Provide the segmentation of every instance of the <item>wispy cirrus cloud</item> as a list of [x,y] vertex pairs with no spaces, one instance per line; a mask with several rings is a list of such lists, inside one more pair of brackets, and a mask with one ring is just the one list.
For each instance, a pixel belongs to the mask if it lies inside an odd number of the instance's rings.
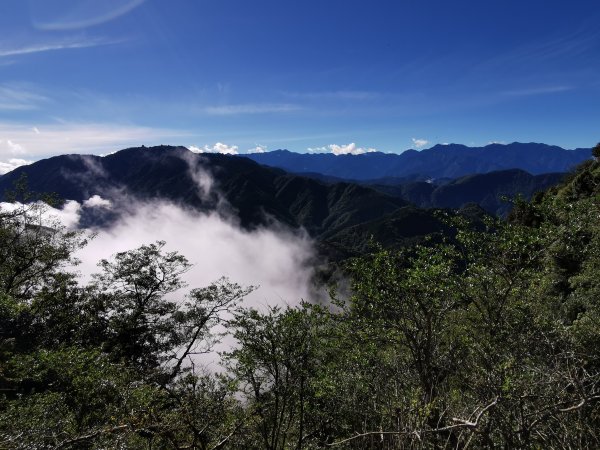
[[212,115],[224,116],[229,115],[258,114],[281,113],[293,112],[302,109],[299,105],[291,104],[277,104],[250,103],[246,104],[234,104],[204,107],[203,112]]
[[511,90],[503,92],[504,95],[509,96],[528,96],[549,94],[558,93],[574,90],[574,86],[560,85],[556,86],[545,86],[533,87],[522,89]]
[[30,8],[32,15],[32,20],[34,27],[43,30],[60,31],[81,29],[106,23],[116,19],[128,13],[143,4],[146,0],[110,0],[79,2],[64,2],[60,3],[43,0],[30,0]]
[[0,110],[16,111],[31,110],[37,109],[44,103],[48,102],[49,98],[33,91],[30,87],[24,85],[12,84],[0,84]]
[[286,91],[281,93],[287,97],[311,100],[370,100],[379,98],[382,94],[378,92],[368,91],[344,90],[339,90],[335,91],[326,91],[304,92],[292,92]]
[[39,53],[51,51],[56,51],[72,49],[80,49],[115,44],[123,42],[123,40],[89,39],[82,39],[76,40],[70,39],[70,40],[38,42],[22,44],[9,43],[9,42],[0,43],[0,58],[7,57],[11,57]]
[[500,69],[513,68],[522,71],[526,68],[536,67],[540,70],[546,69],[545,63],[556,62],[562,63],[562,58],[567,57],[571,59],[582,56],[589,56],[597,51],[600,46],[600,33],[595,26],[578,29],[568,34],[557,34],[553,37],[547,37],[512,48],[508,51],[483,61],[476,66],[475,70],[496,71]]

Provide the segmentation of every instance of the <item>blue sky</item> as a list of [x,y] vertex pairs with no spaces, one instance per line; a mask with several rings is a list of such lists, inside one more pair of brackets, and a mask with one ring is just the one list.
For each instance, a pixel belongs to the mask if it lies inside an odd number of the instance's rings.
[[301,152],[314,151],[359,152],[371,149],[393,153],[448,142],[482,146],[490,142],[544,142],[569,148],[593,146],[600,138],[600,1],[368,0],[167,0],[1,0],[0,15],[0,170],[54,154],[78,152],[104,154],[132,145],[179,144],[198,149],[242,153],[252,150],[285,148]]

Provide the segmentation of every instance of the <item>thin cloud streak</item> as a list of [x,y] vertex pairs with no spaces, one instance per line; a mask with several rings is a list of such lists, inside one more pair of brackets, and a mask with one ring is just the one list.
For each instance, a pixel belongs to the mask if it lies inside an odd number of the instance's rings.
[[0,111],[2,110],[19,111],[39,109],[41,104],[50,100],[47,97],[33,92],[25,87],[21,87],[17,85],[9,85],[5,84],[0,86]]
[[570,60],[575,57],[587,54],[589,55],[597,49],[600,45],[600,32],[593,30],[579,30],[568,35],[558,36],[553,39],[540,40],[536,42],[529,43],[502,54],[496,56],[481,63],[474,67],[474,73],[478,74],[505,69],[508,67],[517,68],[522,71],[526,68],[530,69],[532,68],[541,71],[547,70],[546,63],[555,63],[563,57],[568,56]]
[[72,49],[80,49],[115,44],[123,42],[123,40],[104,40],[97,39],[93,40],[76,41],[66,42],[40,43],[25,45],[9,48],[5,45],[4,47],[0,47],[0,58],[4,57],[25,55],[52,51],[56,51]]
[[571,86],[546,86],[544,87],[535,87],[527,89],[513,90],[504,92],[503,94],[509,96],[527,96],[548,94],[564,92],[573,90],[575,88]]
[[[118,6],[111,6],[111,2],[105,0],[98,2],[91,3],[94,7],[80,8],[62,12],[67,17],[60,20],[46,20],[38,18],[34,18],[33,23],[34,27],[41,30],[57,31],[76,30],[98,25],[112,21],[128,13],[143,4],[146,0],[130,0]],[[100,8],[94,12],[93,8]]]
[[281,113],[288,112],[293,112],[302,109],[300,106],[292,104],[235,104],[233,105],[210,106],[203,109],[204,112],[210,115],[215,115],[219,116],[230,115],[255,114]]
[[381,93],[370,91],[363,91],[341,90],[339,91],[307,92],[282,92],[283,95],[288,97],[295,98],[313,100],[325,100],[329,99],[334,100],[373,100],[381,97]]

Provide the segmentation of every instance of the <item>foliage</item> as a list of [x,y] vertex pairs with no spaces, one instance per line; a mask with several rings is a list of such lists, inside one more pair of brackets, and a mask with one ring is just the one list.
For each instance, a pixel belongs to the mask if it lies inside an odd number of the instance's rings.
[[[187,290],[182,277],[191,266],[183,255],[165,251],[165,242],[151,243],[101,261],[92,282],[83,286],[65,268],[73,263],[72,253],[84,243],[84,235],[42,223],[43,205],[34,202],[0,215],[0,448],[166,448],[263,448],[267,449],[338,448],[597,448],[600,444],[600,286],[600,162],[586,162],[561,185],[526,202],[518,198],[508,222],[481,216],[476,223],[451,213],[439,217],[452,232],[407,248],[372,246],[370,253],[347,262],[349,290],[332,290],[332,303],[322,306],[306,303],[285,307],[245,308],[238,303],[252,290],[221,279],[207,287]],[[205,371],[195,355],[210,351],[221,334],[228,333],[231,346],[221,355],[224,367],[221,373]]]

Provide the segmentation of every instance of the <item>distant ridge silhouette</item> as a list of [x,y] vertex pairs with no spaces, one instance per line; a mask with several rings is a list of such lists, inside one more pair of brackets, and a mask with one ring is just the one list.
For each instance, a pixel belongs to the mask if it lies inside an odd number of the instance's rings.
[[470,147],[458,144],[438,145],[421,151],[409,150],[399,154],[388,154],[379,152],[367,153],[359,155],[303,154],[282,150],[244,156],[259,163],[297,173],[313,172],[326,176],[352,180],[370,180],[388,177],[397,177],[420,176],[424,178],[457,178],[467,175],[512,169],[520,169],[535,175],[554,172],[566,172],[582,162],[591,158],[591,149],[583,148],[572,150],[566,150],[560,147],[537,143],[515,143],[508,144],[492,144],[482,147]]

